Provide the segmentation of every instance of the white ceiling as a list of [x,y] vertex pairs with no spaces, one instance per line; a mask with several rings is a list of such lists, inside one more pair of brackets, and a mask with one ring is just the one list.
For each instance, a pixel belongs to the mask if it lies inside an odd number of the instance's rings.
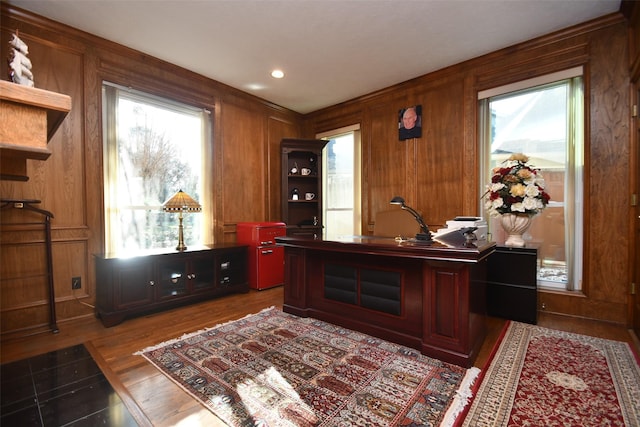
[[[172,63],[295,111],[305,113],[348,100],[517,43],[620,10],[621,0],[258,0],[7,0],[12,4]],[[283,80],[276,80],[269,76],[272,68],[281,68],[287,74]]]

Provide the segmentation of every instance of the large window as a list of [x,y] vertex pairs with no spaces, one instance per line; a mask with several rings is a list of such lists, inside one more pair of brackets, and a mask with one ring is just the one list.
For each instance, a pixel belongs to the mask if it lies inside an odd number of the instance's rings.
[[359,126],[355,125],[317,135],[318,138],[329,140],[323,151],[323,213],[324,223],[323,238],[328,239],[334,239],[344,236],[361,234],[360,191],[360,136]]
[[163,203],[180,189],[203,204],[203,213],[184,214],[184,236],[187,246],[198,245],[208,240],[207,231],[203,227],[207,215],[204,167],[207,156],[204,155],[209,124],[209,114],[204,110],[105,82],[103,86],[103,111],[105,206],[105,243],[107,252],[122,254],[154,249],[175,247],[178,236],[178,215],[164,212],[162,208]]
[[[534,218],[532,225],[525,237],[530,245],[538,248],[538,286],[566,290],[577,290],[581,289],[583,244],[583,96],[581,72],[580,68],[515,85],[480,93],[481,177],[481,195],[486,191],[484,184],[489,183],[491,169],[499,165],[513,153],[523,153],[530,158],[530,163],[541,170],[551,200],[546,209]],[[496,218],[489,218],[489,227],[495,241],[503,241],[506,237]]]

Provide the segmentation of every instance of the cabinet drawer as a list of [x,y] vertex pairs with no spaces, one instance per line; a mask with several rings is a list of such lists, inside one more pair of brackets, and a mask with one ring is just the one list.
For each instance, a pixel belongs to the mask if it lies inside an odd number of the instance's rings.
[[239,250],[227,251],[216,255],[217,285],[220,286],[228,286],[242,284],[246,284],[246,279],[247,275],[246,271],[247,257],[247,253],[246,248],[240,248]]
[[497,247],[494,253],[489,256],[488,261],[488,282],[500,283],[529,288],[533,289],[537,289],[537,250],[534,248],[521,248]]
[[272,245],[259,247],[250,250],[249,255],[249,277],[250,287],[257,289],[264,289],[284,284],[284,247]]
[[276,222],[263,222],[259,223],[237,223],[237,239],[238,243],[247,244],[254,246],[263,246],[275,244],[275,237],[286,235],[286,226],[284,223]]

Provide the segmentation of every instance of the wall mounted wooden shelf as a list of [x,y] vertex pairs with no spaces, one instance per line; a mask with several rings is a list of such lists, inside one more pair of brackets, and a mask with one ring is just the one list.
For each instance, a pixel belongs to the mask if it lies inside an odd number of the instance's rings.
[[0,80],[0,136],[0,180],[28,181],[26,163],[27,159],[46,160],[51,153],[47,146],[49,141],[63,121],[71,108],[71,98],[65,95],[41,89],[28,87],[6,81]]

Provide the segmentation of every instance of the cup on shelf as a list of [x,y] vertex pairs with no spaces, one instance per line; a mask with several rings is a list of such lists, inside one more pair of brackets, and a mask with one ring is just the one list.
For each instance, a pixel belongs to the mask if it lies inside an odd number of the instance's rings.
[[315,193],[307,192],[309,193],[305,193],[305,200],[312,200],[316,197]]
[[309,168],[301,168],[301,173],[303,176],[307,176],[311,174],[311,169]]

